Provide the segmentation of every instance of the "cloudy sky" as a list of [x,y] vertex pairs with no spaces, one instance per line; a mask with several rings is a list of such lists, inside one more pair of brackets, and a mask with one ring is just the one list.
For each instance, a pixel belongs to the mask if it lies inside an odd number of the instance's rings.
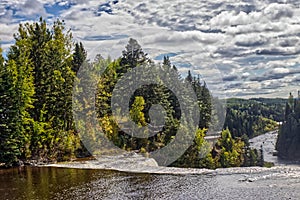
[[182,74],[186,74],[187,70],[192,70],[194,74],[199,74],[206,82],[208,86],[215,95],[230,97],[287,97],[290,91],[296,95],[300,81],[300,0],[244,0],[240,1],[230,0],[187,0],[183,1],[167,0],[150,0],[146,1],[120,0],[73,0],[69,1],[59,0],[0,0],[0,32],[1,46],[6,51],[13,42],[12,34],[16,32],[19,22],[33,21],[42,16],[50,23],[57,18],[64,19],[67,27],[71,28],[75,40],[80,41],[84,44],[91,58],[100,53],[105,56],[110,55],[115,58],[120,55],[130,37],[137,39],[144,50],[152,58],[160,62],[163,55],[169,55],[172,63],[176,64]]

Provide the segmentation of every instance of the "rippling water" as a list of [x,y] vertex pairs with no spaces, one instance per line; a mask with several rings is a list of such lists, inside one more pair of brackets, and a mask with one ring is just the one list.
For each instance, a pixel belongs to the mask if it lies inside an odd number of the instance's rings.
[[[233,168],[212,170],[194,169],[186,169],[159,167],[153,160],[140,157],[136,155],[123,155],[115,159],[108,157],[104,157],[96,161],[88,161],[80,163],[64,164],[57,165],[50,167],[39,167],[33,168],[29,167],[6,170],[0,170],[0,199],[93,199],[183,199],[300,199],[300,166],[295,164],[294,165],[281,163],[277,166],[270,168],[250,167],[252,168]],[[264,144],[268,143],[270,135],[266,135],[254,143],[265,141]],[[116,171],[116,169],[126,171],[131,171],[127,172]],[[268,154],[266,149],[264,154]]]
[[252,168],[242,169],[240,168],[219,170],[206,174],[176,174],[176,170],[171,174],[130,173],[106,170],[54,168],[25,168],[0,171],[0,199],[121,199],[225,199],[300,199],[299,188],[300,190],[300,168],[296,166],[281,166],[270,169]]

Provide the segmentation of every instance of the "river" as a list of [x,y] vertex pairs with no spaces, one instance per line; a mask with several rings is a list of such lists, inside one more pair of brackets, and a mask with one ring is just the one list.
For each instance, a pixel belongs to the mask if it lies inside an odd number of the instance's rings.
[[[151,159],[145,159],[135,155],[124,156],[114,160],[108,157],[105,157],[96,161],[87,161],[79,163],[53,165],[46,167],[33,167],[17,168],[6,170],[0,170],[0,199],[95,199],[206,199],[300,199],[300,166],[296,164],[280,162],[269,153],[275,151],[270,146],[272,138],[276,137],[276,133],[269,133],[251,140],[252,145],[263,145],[265,157],[269,160],[275,159],[276,166],[271,168],[252,167],[248,168],[233,168],[212,170],[198,169],[185,169],[161,167],[157,166]],[[133,164],[135,160],[137,164]]]

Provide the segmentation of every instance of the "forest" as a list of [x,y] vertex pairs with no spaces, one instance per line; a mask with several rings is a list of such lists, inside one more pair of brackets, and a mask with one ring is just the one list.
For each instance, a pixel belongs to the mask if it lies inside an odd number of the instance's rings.
[[[174,93],[162,84],[162,80],[157,77],[157,83],[143,86],[137,89],[131,97],[129,105],[130,118],[139,127],[143,127],[151,121],[149,112],[152,105],[160,104],[166,112],[165,123],[162,129],[156,135],[146,138],[132,137],[120,129],[113,116],[111,105],[113,89],[124,74],[143,65],[160,68],[167,73],[172,74],[171,78],[183,84],[190,84],[196,95],[196,102],[190,102],[191,106],[196,106],[200,114],[200,119],[196,122],[197,128],[192,144],[179,159],[170,166],[185,167],[210,168],[264,165],[262,151],[249,148],[248,138],[255,136],[277,128],[277,122],[282,120],[282,101],[278,100],[279,104],[274,104],[262,99],[243,100],[239,99],[228,99],[227,112],[224,127],[216,144],[212,147],[204,138],[212,120],[214,120],[212,112],[212,100],[214,99],[204,81],[189,72],[185,78],[179,73],[176,66],[171,63],[169,57],[164,57],[161,63],[155,63],[142,49],[138,42],[131,38],[122,53],[119,59],[103,58],[100,54],[92,61],[87,60],[87,53],[82,43],[75,42],[70,30],[66,30],[64,22],[59,20],[50,25],[41,18],[39,22],[20,24],[18,31],[14,36],[15,42],[9,49],[5,59],[0,48],[0,164],[6,167],[23,164],[30,160],[37,160],[45,163],[69,160],[79,157],[91,156],[80,140],[78,129],[75,125],[72,109],[72,98],[74,81],[87,81],[88,85],[90,80],[78,80],[77,74],[79,70],[92,69],[97,70],[105,66],[105,70],[98,80],[95,101],[97,120],[107,138],[120,148],[129,151],[133,150],[145,154],[164,147],[173,141],[179,126],[182,114],[178,99]],[[88,99],[83,98],[77,103],[78,109],[87,110],[86,103]],[[82,124],[83,129],[93,136],[93,132],[88,132],[90,124]],[[171,71],[177,72],[173,75]],[[74,88],[80,91],[81,88]]]
[[299,161],[300,159],[300,153],[299,155],[300,149],[300,103],[300,93],[298,90],[298,98],[294,98],[291,92],[289,98],[287,103],[286,101],[284,120],[279,130],[279,134],[276,145],[276,148],[278,152],[278,156],[283,159],[293,161]]
[[224,125],[225,129],[227,126],[235,138],[245,135],[249,138],[252,138],[270,131],[278,129],[278,122],[283,122],[284,120],[285,105],[288,100],[279,98],[275,99],[258,98],[248,99],[239,99],[234,98],[230,99],[227,99],[227,105],[226,116]]

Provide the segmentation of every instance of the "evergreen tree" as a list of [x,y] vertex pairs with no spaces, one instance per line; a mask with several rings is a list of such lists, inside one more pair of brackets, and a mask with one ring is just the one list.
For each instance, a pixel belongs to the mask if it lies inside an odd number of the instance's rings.
[[186,78],[186,82],[187,81],[190,83],[192,83],[193,79],[193,77],[190,70],[189,69],[188,74]]
[[[2,161],[9,165],[14,163],[22,157],[26,157],[30,152],[28,147],[30,144],[30,140],[31,134],[30,129],[33,119],[30,117],[29,110],[32,109],[34,91],[33,82],[32,66],[29,57],[29,53],[27,43],[26,41],[18,41],[19,51],[22,52],[16,59],[9,59],[5,65],[1,64],[0,81],[1,88],[0,91],[0,112],[1,120],[0,127],[1,125],[0,162]],[[12,54],[10,50],[9,55]]]
[[[20,24],[18,33],[14,35],[16,43],[12,45],[8,54],[8,62],[11,67],[15,65],[18,70],[20,79],[28,82],[18,93],[22,94],[20,91],[25,91],[24,97],[30,106],[26,106],[26,112],[20,109],[24,116],[28,116],[28,120],[25,120],[22,129],[30,130],[26,137],[26,157],[31,156],[37,158],[62,159],[65,154],[70,154],[76,146],[77,140],[74,134],[74,128],[72,114],[72,96],[73,82],[76,74],[72,70],[72,36],[70,32],[65,30],[63,22],[56,20],[50,29],[41,17],[39,22],[32,23]],[[26,91],[31,89],[33,91]]]
[[289,160],[300,160],[300,153],[299,155],[300,149],[300,134],[299,136],[300,128],[300,121],[299,123],[300,116],[300,112],[299,99],[293,99],[291,94],[290,92],[290,96],[286,105],[285,116],[285,120],[281,126],[280,127],[278,136],[276,144],[276,148],[278,151],[278,156],[281,158]]
[[16,162],[18,157],[21,155],[20,147],[21,145],[19,142],[21,138],[21,122],[17,100],[17,96],[14,85],[14,79],[16,79],[17,73],[16,65],[10,61],[5,68],[2,64],[0,74],[0,117],[1,115],[0,122],[0,137],[1,135],[0,144],[0,163],[6,163],[6,165],[10,165]]
[[86,59],[87,57],[87,53],[83,46],[84,45],[80,42],[81,43],[76,43],[75,45],[75,49],[73,54],[72,67],[73,73],[74,71],[77,75],[77,73],[79,69]]
[[205,82],[204,83],[202,86],[201,81],[199,75],[197,78],[192,75],[190,70],[189,69],[187,77],[184,79],[191,84],[195,93],[197,97],[197,102],[199,107],[200,113],[200,117],[199,121],[198,126],[200,129],[207,128],[210,126],[210,122],[212,113],[212,97],[209,90],[208,89]]
[[163,61],[163,65],[170,67],[171,67],[171,63],[169,57],[168,56],[164,56]]
[[[128,43],[125,48],[126,49],[122,52],[122,56],[121,61],[120,63],[122,67],[120,70],[121,74],[124,73],[126,73],[127,69],[136,67],[142,64],[146,63],[150,61],[147,57],[147,54],[143,52],[143,51],[139,43],[134,39],[130,38]],[[118,72],[119,74],[119,71]]]
[[294,104],[294,98],[291,92],[290,93],[288,100],[288,103],[290,107],[292,110],[293,112]]
[[99,79],[98,85],[97,88],[96,101],[97,117],[100,118],[105,117],[103,116],[111,115],[112,112],[110,107],[111,103],[111,98],[114,87],[117,82],[118,78],[118,75],[117,70],[120,69],[120,59],[111,62],[110,59],[104,60],[106,59],[101,59],[94,64],[95,65],[104,65],[106,68],[104,72]]

